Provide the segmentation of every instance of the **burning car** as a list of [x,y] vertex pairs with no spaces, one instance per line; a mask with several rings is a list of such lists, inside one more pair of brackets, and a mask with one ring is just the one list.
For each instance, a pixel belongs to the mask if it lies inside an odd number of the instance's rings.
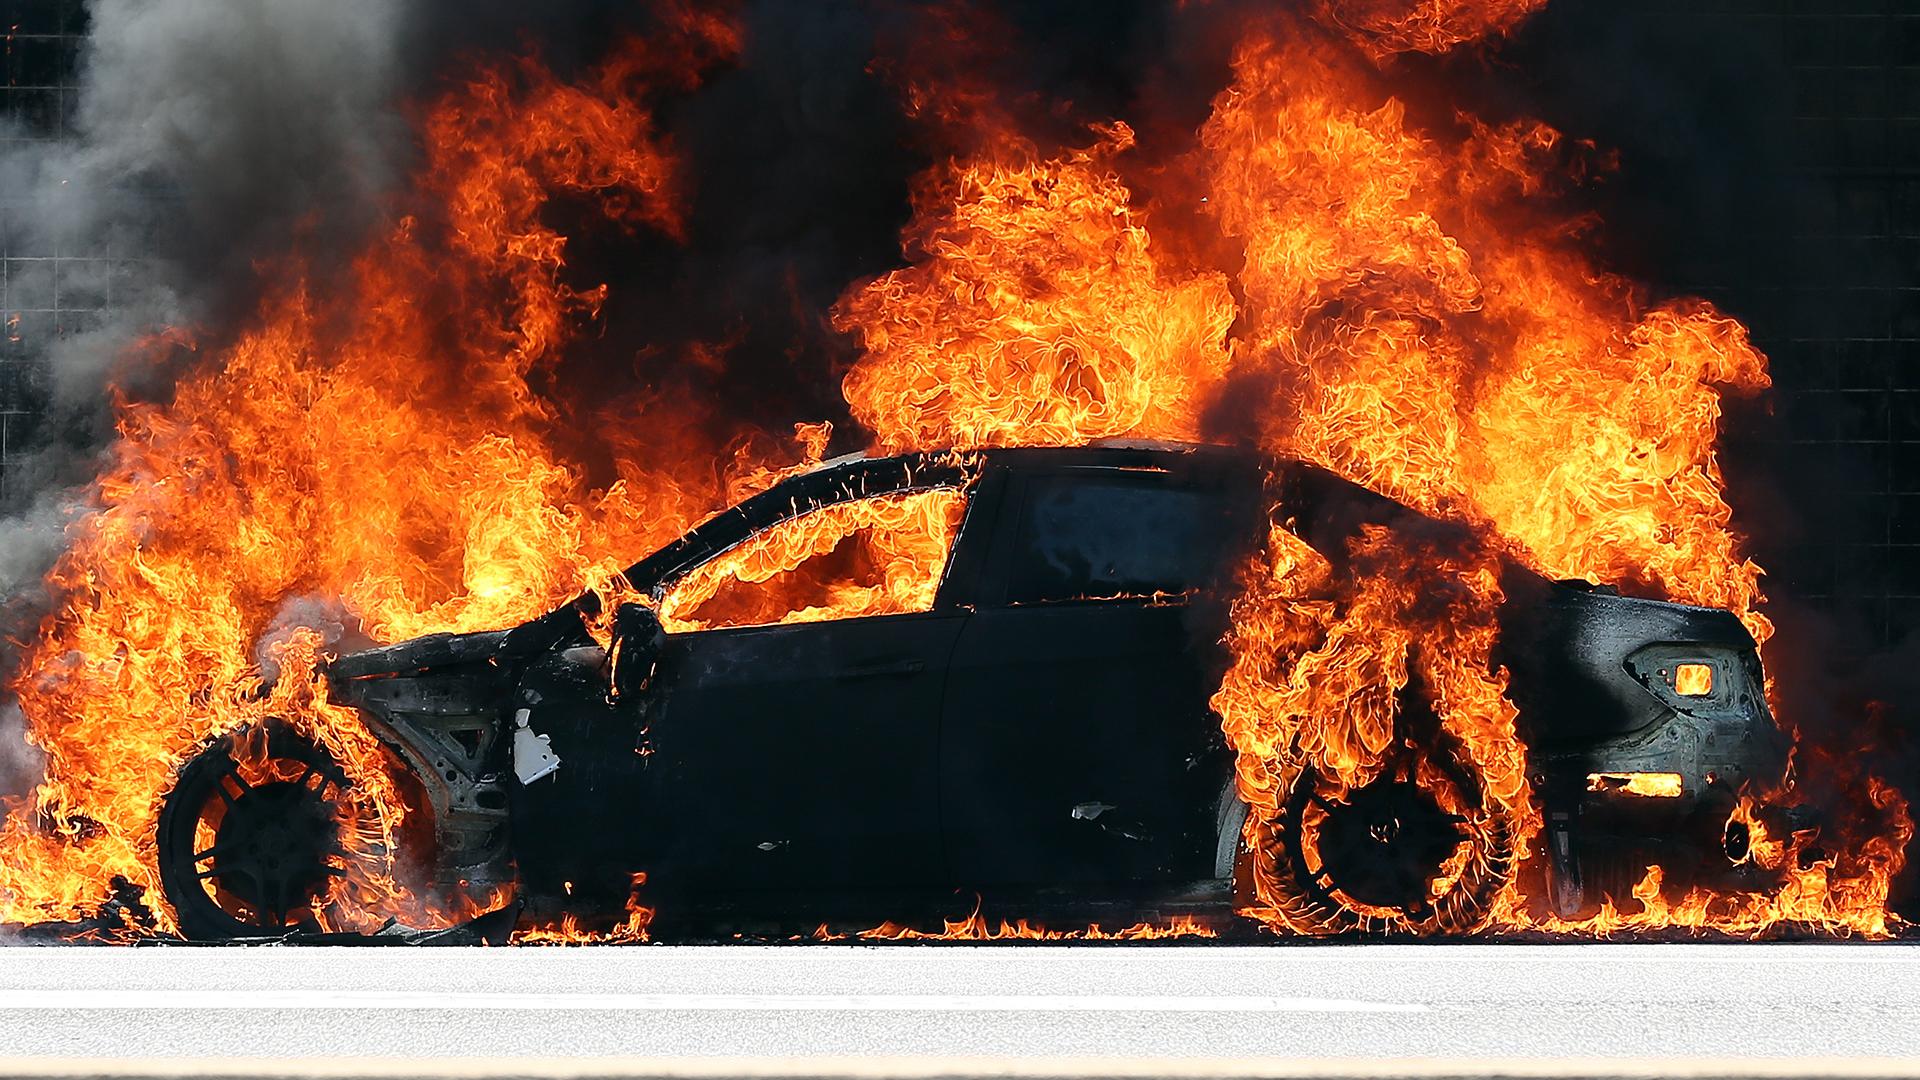
[[[1208,702],[1230,660],[1223,645],[1239,577],[1276,522],[1338,567],[1361,529],[1445,529],[1445,525],[1313,466],[1219,447],[1113,442],[1089,446],[836,459],[723,511],[629,569],[624,602],[593,596],[507,631],[435,636],[338,657],[326,671],[332,701],[355,708],[407,774],[416,858],[436,889],[515,888],[526,905],[588,914],[622,911],[638,877],[662,912],[852,916],[962,889],[999,897],[1228,908],[1255,871],[1274,877],[1306,918],[1357,926],[1370,914],[1485,902],[1514,872],[1513,838],[1442,808],[1411,768],[1422,759],[1477,804],[1481,782],[1460,750],[1422,727],[1412,693],[1386,767],[1358,790],[1336,791],[1306,770],[1250,851],[1232,751]],[[1743,855],[1726,824],[1742,788],[1778,778],[1786,746],[1767,709],[1755,641],[1730,612],[1622,596],[1607,586],[1548,581],[1510,562],[1502,572],[1501,651],[1542,811],[1554,907],[1576,913],[1653,859],[1684,852],[1740,873]],[[241,779],[234,735],[213,742],[184,766],[159,818],[163,888],[185,934],[214,939],[300,926],[339,869],[339,819],[328,808],[349,780],[320,748],[279,727],[267,733],[267,770]]]

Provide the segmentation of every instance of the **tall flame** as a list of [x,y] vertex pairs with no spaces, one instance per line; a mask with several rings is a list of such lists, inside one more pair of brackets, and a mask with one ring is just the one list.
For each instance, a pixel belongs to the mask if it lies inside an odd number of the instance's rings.
[[1566,140],[1538,123],[1493,130],[1477,124],[1451,143],[1411,128],[1398,101],[1383,97],[1360,63],[1306,41],[1273,36],[1249,42],[1202,135],[1215,217],[1244,246],[1246,261],[1238,276],[1251,330],[1235,345],[1241,369],[1269,377],[1275,389],[1261,438],[1426,511],[1481,519],[1548,576],[1625,582],[1682,600],[1731,607],[1764,639],[1756,566],[1738,556],[1714,451],[1721,387],[1747,393],[1767,386],[1764,362],[1739,324],[1697,301],[1652,307],[1631,284],[1596,271],[1571,242],[1580,223],[1555,218],[1539,197],[1553,181],[1545,170]]
[[1130,205],[1131,195],[1107,162],[1134,143],[1132,130],[1118,123],[1101,130],[1093,146],[1049,160],[1027,140],[1003,133],[980,155],[936,168],[918,184],[904,247],[918,259],[847,294],[835,312],[835,326],[855,334],[865,351],[843,386],[854,417],[873,431],[880,448],[1073,444],[1130,433],[1194,438],[1201,392],[1223,377],[1228,359],[1222,341],[1235,313],[1224,274],[1180,271],[1163,265]]
[[[1130,347],[1143,318],[1136,291],[1115,284],[1116,251],[1150,253],[1150,219],[1115,176],[1088,173],[1088,151],[1008,158],[1004,136],[924,177],[906,233],[909,265],[847,293],[835,315],[866,347],[846,386],[849,403],[885,446],[1077,443],[1118,434],[1229,437],[1312,462],[1472,532],[1442,542],[1369,533],[1348,553],[1354,567],[1343,578],[1281,528],[1246,573],[1229,640],[1235,662],[1213,701],[1236,751],[1255,849],[1305,770],[1345,791],[1380,773],[1417,713],[1431,716],[1477,775],[1478,794],[1422,779],[1486,841],[1434,885],[1474,880],[1499,892],[1461,899],[1412,931],[1542,927],[1531,876],[1514,871],[1540,824],[1501,670],[1493,663],[1500,554],[1554,577],[1616,582],[1635,592],[1732,609],[1761,642],[1770,637],[1756,565],[1741,554],[1714,449],[1723,394],[1762,391],[1769,377],[1743,326],[1698,300],[1655,302],[1638,286],[1594,267],[1579,246],[1592,222],[1561,210],[1571,185],[1606,157],[1539,122],[1418,128],[1387,90],[1376,63],[1400,51],[1440,51],[1514,27],[1538,2],[1326,2],[1315,6],[1319,24],[1358,47],[1345,50],[1310,23],[1279,16],[1249,31],[1186,167],[1200,179],[1205,214],[1235,249],[1228,292],[1210,271],[1157,255],[1131,276],[1161,283],[1156,324],[1187,356],[1167,379],[1161,352]],[[1707,926],[1748,934],[1780,921],[1882,934],[1887,891],[1908,826],[1899,796],[1887,789],[1845,858],[1793,873],[1787,899],[1743,894],[1647,906],[1640,927]],[[1260,915],[1298,930],[1345,929],[1281,895],[1263,874]],[[1200,236],[1177,250],[1212,251],[1220,242]],[[1113,378],[1101,361],[1120,364],[1133,379]]]
[[[658,40],[630,42],[579,83],[562,83],[532,61],[482,72],[425,111],[425,161],[414,195],[435,217],[403,214],[358,257],[340,289],[318,293],[300,275],[262,308],[254,327],[207,359],[167,405],[124,404],[112,458],[49,583],[59,605],[29,645],[15,683],[33,742],[47,754],[46,780],[0,826],[0,920],[72,919],[93,909],[117,876],[158,895],[153,836],[160,801],[178,764],[210,736],[272,716],[290,719],[324,743],[346,766],[384,843],[362,844],[363,854],[387,853],[404,811],[370,738],[351,711],[327,704],[314,671],[322,644],[312,632],[279,633],[283,607],[301,602],[377,641],[512,624],[548,610],[723,504],[726,492],[711,463],[728,449],[692,439],[679,424],[658,425],[680,443],[622,463],[618,482],[593,490],[565,454],[555,416],[527,383],[605,299],[604,287],[574,287],[563,278],[565,238],[541,217],[558,195],[591,200],[615,225],[678,231],[677,168],[644,103],[737,48],[732,26],[691,14]],[[365,882],[367,904],[430,919],[378,884]],[[269,687],[258,664],[280,667]]]

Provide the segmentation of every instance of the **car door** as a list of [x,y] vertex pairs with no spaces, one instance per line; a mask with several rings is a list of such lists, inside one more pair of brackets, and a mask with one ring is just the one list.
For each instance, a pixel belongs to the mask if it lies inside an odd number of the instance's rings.
[[[642,752],[655,756],[671,845],[668,862],[677,881],[698,890],[855,890],[922,885],[941,876],[937,759],[941,694],[950,655],[967,615],[932,603],[953,539],[949,534],[937,556],[920,561],[911,572],[933,576],[905,590],[925,602],[887,603],[856,617],[823,617],[820,604],[804,609],[807,621],[777,622],[791,598],[771,603],[763,590],[792,587],[780,574],[760,581],[738,580],[730,604],[760,625],[719,625],[667,634],[652,688]],[[807,597],[845,597],[847,589],[902,586],[900,570],[844,559],[807,583]],[[845,551],[838,545],[815,544],[816,557],[831,563]],[[812,526],[803,517],[773,527],[801,530]],[[675,594],[669,592],[662,609],[672,612]],[[811,561],[793,571],[814,573]]]
[[941,750],[945,841],[956,883],[965,886],[1065,884],[1199,878],[1209,875],[1213,855],[1212,808],[1219,794],[1224,747],[1207,701],[1222,672],[1225,599],[1218,586],[1250,544],[1259,503],[1226,476],[1149,469],[1076,468],[1021,473],[1012,480],[989,558],[990,596],[961,631],[948,680]]

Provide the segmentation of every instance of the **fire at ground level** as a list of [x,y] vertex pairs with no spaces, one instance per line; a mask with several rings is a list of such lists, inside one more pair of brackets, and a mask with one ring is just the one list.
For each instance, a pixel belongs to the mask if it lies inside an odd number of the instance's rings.
[[[1204,883],[1170,905],[1163,897],[1104,901],[1024,897],[1012,902],[973,897],[866,899],[853,909],[892,914],[802,920],[767,915],[765,904],[737,910],[708,910],[695,917],[629,916],[621,922],[531,911],[518,900],[445,928],[421,929],[393,922],[365,932],[296,927],[218,942],[240,948],[265,946],[387,948],[614,946],[939,946],[1147,945],[1169,947],[1326,946],[1336,958],[1356,946],[1419,942],[1446,952],[1469,946],[1611,943],[1626,951],[1640,945],[1679,944],[1701,945],[1833,943],[1836,935],[1831,925],[1778,921],[1757,932],[1733,932],[1711,925],[1718,910],[1688,911],[1660,897],[1658,870],[1649,870],[1633,900],[1610,906],[1611,920],[1574,929],[1484,930],[1468,936],[1423,936],[1366,929],[1309,938],[1278,932],[1255,911],[1235,909],[1231,896]],[[137,888],[125,887],[93,917],[74,921],[0,925],[0,946],[203,946],[207,944],[160,930]],[[1878,944],[1920,943],[1920,923],[1894,915]]]

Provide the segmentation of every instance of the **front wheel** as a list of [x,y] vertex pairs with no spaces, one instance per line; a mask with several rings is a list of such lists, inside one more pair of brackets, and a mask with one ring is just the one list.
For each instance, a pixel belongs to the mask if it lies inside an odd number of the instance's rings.
[[215,738],[182,768],[162,807],[158,828],[158,860],[162,889],[184,937],[207,940],[268,936],[316,926],[333,878],[345,875],[346,850],[342,842],[347,776],[329,754],[281,721],[272,720]]

